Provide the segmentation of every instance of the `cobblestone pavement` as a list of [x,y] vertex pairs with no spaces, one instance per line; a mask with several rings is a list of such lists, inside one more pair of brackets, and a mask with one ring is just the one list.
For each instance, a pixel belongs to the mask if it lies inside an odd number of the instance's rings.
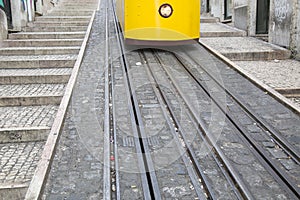
[[60,199],[68,199],[72,200],[77,199],[99,199],[102,195],[102,177],[103,165],[88,149],[81,139],[71,115],[71,109],[66,119],[57,151],[55,155],[51,170],[44,194],[43,199],[55,200]]
[[36,76],[53,75],[70,75],[72,70],[71,68],[50,68],[46,69],[0,69],[0,72],[1,76],[20,76],[20,75],[24,76],[28,76],[32,75]]
[[63,95],[65,86],[64,84],[27,84],[25,85],[0,85],[0,96],[4,97],[21,96],[41,96],[45,95],[56,96],[60,95],[61,96]]
[[[291,89],[300,88],[300,62],[296,60],[274,60],[270,61],[250,61],[252,62],[246,61],[236,61],[237,64],[247,72],[251,74],[266,84],[275,89]],[[299,98],[289,98],[292,102],[299,106]]]
[[55,114],[57,111],[57,106],[28,106],[24,107],[0,107],[0,128],[27,127],[51,127],[53,121],[55,116]]
[[47,183],[43,197],[43,199],[100,199],[103,195],[102,186],[103,188],[103,142],[104,98],[104,79],[103,72],[105,49],[103,49],[104,33],[104,14],[99,11],[96,14],[91,33],[87,46],[85,55],[82,62],[76,84],[74,90],[67,118],[64,125],[64,129],[61,136]]
[[300,88],[300,62],[295,60],[273,60],[271,61],[250,61],[252,62],[246,61],[248,62],[244,61],[234,62],[236,63],[246,71],[252,74],[259,79],[273,88]]
[[34,172],[42,152],[44,146],[44,142],[32,142],[28,143],[20,143],[0,144],[0,188],[2,183],[8,184],[21,183],[25,183],[29,184],[29,183]]

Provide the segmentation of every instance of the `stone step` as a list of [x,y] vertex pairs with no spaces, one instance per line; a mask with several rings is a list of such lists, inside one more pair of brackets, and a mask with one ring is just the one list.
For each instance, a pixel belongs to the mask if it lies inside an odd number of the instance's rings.
[[221,23],[201,23],[200,28],[200,37],[244,37],[248,34],[246,32],[235,28]]
[[28,23],[29,28],[30,27],[45,27],[49,26],[51,27],[55,26],[59,27],[70,26],[88,26],[89,22],[81,21],[64,21],[60,22],[52,21],[34,21],[36,22]]
[[75,2],[71,1],[73,2],[59,2],[59,6],[66,5],[78,5],[82,6],[87,5],[98,5],[98,1],[83,1],[85,2],[81,1],[73,1]]
[[46,140],[48,135],[50,131],[50,127],[27,127],[23,128],[14,128],[0,129],[0,144],[6,143],[17,142],[27,142],[42,141]]
[[[0,107],[0,114],[1,118],[0,127],[0,147],[3,146],[3,143],[12,142],[16,143],[24,142],[41,141],[46,140],[59,106],[51,105],[44,105],[42,106],[18,106]],[[0,182],[1,180],[1,171],[0,173]]]
[[47,16],[58,16],[56,15],[63,16],[91,16],[93,12],[92,10],[76,10],[72,11],[64,10],[66,11],[62,10],[52,10],[51,12],[47,13],[46,17]]
[[53,8],[51,12],[48,13],[57,12],[88,12],[93,13],[97,7],[96,5],[92,8],[88,8],[81,6],[76,6],[72,8],[73,7],[65,8],[61,7],[57,7]]
[[48,47],[71,46],[81,46],[83,40],[81,39],[38,39],[34,40],[31,39],[27,40],[4,40],[1,44],[0,42],[0,47]]
[[61,101],[64,91],[65,84],[23,84],[19,85],[0,85],[0,107],[15,106],[28,106],[49,105],[59,105]]
[[47,26],[43,27],[39,26],[40,27],[27,27],[23,28],[23,31],[28,32],[80,32],[85,31],[87,30],[87,26]]
[[71,54],[78,54],[80,47],[3,47],[5,48],[0,48],[0,55],[5,55],[9,56],[9,55],[13,56],[14,55],[52,55]]
[[202,23],[214,23],[219,22],[219,19],[214,17],[205,16],[201,16],[200,19],[200,24],[201,22],[200,27]]
[[25,68],[72,68],[74,65],[76,61],[77,57],[77,55],[41,55],[39,56],[0,56],[0,68],[10,68],[12,69]]
[[73,21],[80,22],[78,21],[82,22],[81,21],[85,22],[89,22],[91,17],[87,16],[44,16],[40,17],[37,17],[35,18],[36,22],[43,21],[61,22],[66,22],[70,21],[75,22]]
[[[83,7],[84,6],[76,5],[60,5],[58,8],[62,10],[81,10]],[[84,8],[84,10],[92,10],[92,11],[96,9],[95,5],[85,5]]]
[[[44,68],[40,69],[38,68],[36,69],[0,69],[0,83],[0,88],[4,88],[1,85],[10,84],[44,84],[67,83],[72,72],[72,68]],[[2,91],[0,89],[0,95]]]
[[[1,200],[12,199],[24,199],[25,196],[29,186],[29,182],[27,183],[22,183],[14,182],[12,183],[0,183],[0,198]],[[11,176],[10,176],[9,180],[11,177],[12,179],[15,177]]]
[[25,143],[12,143],[0,144],[0,153],[1,157],[0,168],[1,169],[0,176],[0,199],[6,200],[17,199],[24,199],[26,193],[30,183],[39,161],[41,157],[45,142],[27,142]]
[[83,39],[85,35],[85,32],[81,31],[83,32],[25,32],[9,34],[9,39]]
[[15,128],[22,129],[20,128],[42,127],[46,127],[50,128],[52,125],[58,109],[58,105],[45,105],[41,106],[18,106],[0,107],[0,129],[10,129]]
[[74,7],[83,8],[83,7],[87,9],[90,8],[94,8],[99,5],[98,4],[98,3],[91,2],[87,2],[73,3],[69,2],[71,3],[64,3],[58,4],[60,5],[56,8],[67,8]]
[[231,60],[238,61],[246,60],[248,61],[263,60],[286,59],[290,58],[291,52],[288,50],[272,44],[250,37],[215,37],[211,38],[200,38],[200,42],[201,42],[222,54]]

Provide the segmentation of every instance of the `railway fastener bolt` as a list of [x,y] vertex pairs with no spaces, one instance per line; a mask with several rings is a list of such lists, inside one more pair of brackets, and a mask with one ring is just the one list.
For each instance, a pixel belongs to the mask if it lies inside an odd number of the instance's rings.
[[114,193],[116,191],[116,187],[114,183],[111,188],[111,189]]
[[114,176],[115,175],[115,171],[114,168],[111,172],[111,175]]

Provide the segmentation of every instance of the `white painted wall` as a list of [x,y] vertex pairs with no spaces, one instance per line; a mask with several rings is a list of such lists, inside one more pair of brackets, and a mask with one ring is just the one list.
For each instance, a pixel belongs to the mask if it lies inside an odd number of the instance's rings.
[[293,11],[293,6],[294,0],[271,0],[270,26],[269,37],[270,42],[281,46],[288,47],[290,46],[291,38],[291,31]]
[[210,0],[211,14],[215,17],[219,18],[221,22],[222,21],[224,20],[224,0]]
[[296,59],[300,60],[300,0],[299,0],[296,2],[295,11],[294,25],[295,29],[294,32],[294,36],[293,45],[295,49],[295,55]]
[[21,31],[21,28],[25,26],[26,26],[27,22],[27,5],[25,6],[25,10],[22,4],[21,0],[15,1],[16,0],[11,0],[11,9],[12,19],[13,31]]
[[233,20],[235,27],[236,27],[240,29],[244,30],[248,32],[248,27],[249,15],[248,4],[249,4],[248,0],[234,0],[233,3]]
[[6,15],[4,11],[0,9],[0,41],[1,41],[7,38],[8,30],[7,19]]

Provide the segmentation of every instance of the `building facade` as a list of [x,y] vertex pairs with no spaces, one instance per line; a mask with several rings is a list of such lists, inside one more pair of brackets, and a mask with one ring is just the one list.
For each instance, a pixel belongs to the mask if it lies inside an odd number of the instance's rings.
[[36,14],[42,15],[52,8],[54,6],[53,5],[50,0],[0,0],[0,40],[7,38],[8,31],[12,31],[14,32],[21,31],[23,26],[24,27],[28,24],[26,23],[33,21]]
[[258,36],[267,37],[269,42],[289,49],[291,50],[295,58],[300,59],[300,0],[203,0],[202,5],[202,13],[209,13],[213,16],[219,18],[221,22],[227,22],[231,19],[235,27],[244,30],[248,33],[248,36]]

